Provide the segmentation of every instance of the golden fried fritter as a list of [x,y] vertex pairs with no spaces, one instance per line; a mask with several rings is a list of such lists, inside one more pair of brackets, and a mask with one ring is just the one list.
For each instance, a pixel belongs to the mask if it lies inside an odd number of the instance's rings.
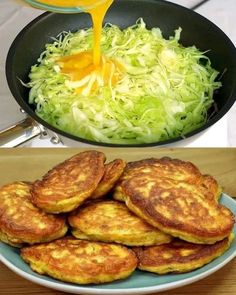
[[63,238],[50,243],[37,245],[26,247],[21,250],[21,256],[30,265],[33,270],[41,274],[46,274],[52,277],[63,281],[81,284],[99,283],[103,283],[125,278],[132,274],[137,265],[137,259],[134,253],[126,247],[120,245],[83,241],[75,239],[71,237]]
[[113,196],[115,199],[124,201],[124,198],[122,190],[122,182],[133,177],[137,175],[151,175],[157,177],[165,177],[177,180],[184,181],[191,183],[199,183],[202,176],[199,170],[196,166],[189,162],[185,162],[177,159],[172,159],[168,157],[164,157],[160,159],[153,158],[141,160],[133,162],[129,162],[126,166],[123,174],[119,180],[115,188]]
[[167,243],[171,240],[170,236],[161,232],[138,217],[128,210],[125,204],[110,200],[106,200],[88,204],[82,208],[78,208],[76,211],[71,213],[68,220],[73,229],[72,233],[76,238],[98,241],[120,243],[126,245],[133,245],[137,246],[146,245],[151,245]]
[[128,163],[125,168],[124,172],[115,187],[113,197],[117,200],[124,201],[125,197],[122,190],[122,182],[133,177],[143,175],[145,178],[145,175],[149,175],[153,177],[162,178],[164,177],[179,181],[183,181],[191,184],[200,185],[204,186],[207,190],[211,191],[214,195],[217,200],[221,194],[221,190],[216,181],[212,176],[206,176],[202,175],[198,168],[190,162],[183,161],[178,159],[172,159],[168,157],[164,157],[160,159],[151,158]]
[[233,239],[233,234],[230,238],[226,238],[211,245],[206,245],[194,244],[190,243],[180,240],[174,240],[168,244],[146,247],[138,247],[133,249],[137,256],[139,261],[138,267],[139,269],[160,274],[164,274],[172,272],[177,273],[182,273],[194,270],[201,267],[206,264],[210,262],[224,253],[229,247]]
[[67,227],[65,223],[65,217],[61,216],[56,216],[49,214],[47,214],[33,205],[30,201],[31,194],[30,193],[31,184],[23,182],[14,182],[0,188],[0,240],[11,245],[18,247],[22,246],[22,244],[27,243],[31,244],[50,241],[64,236],[67,230]]
[[115,184],[118,180],[122,174],[126,165],[126,162],[121,159],[115,159],[115,160],[105,165],[105,171],[103,176],[95,191],[93,193],[91,197],[92,198],[94,199],[99,198],[106,195],[107,193],[111,191]]
[[19,248],[23,246],[22,242],[21,244],[19,240],[19,239],[12,237],[14,236],[7,237],[9,236],[0,230],[0,241],[1,241],[14,247],[15,247]]
[[217,203],[210,192],[205,190],[201,187],[181,181],[180,182],[169,178],[159,178],[140,175],[125,181],[122,185],[122,189],[125,194],[125,201],[128,208],[140,217],[152,225],[169,234],[187,241],[195,243],[212,244],[228,236],[232,230],[235,221],[233,213],[227,208]]
[[94,151],[87,151],[78,154],[58,165],[48,172],[42,179],[35,182],[32,189],[32,202],[38,207],[48,212],[55,213],[68,212],[73,210],[79,206],[88,198],[89,198],[96,188],[104,173],[104,166],[105,156],[102,152]]

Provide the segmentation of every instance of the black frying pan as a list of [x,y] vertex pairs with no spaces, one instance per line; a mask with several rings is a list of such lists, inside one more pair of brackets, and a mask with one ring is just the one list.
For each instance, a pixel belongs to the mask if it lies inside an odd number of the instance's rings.
[[[210,50],[207,54],[211,60],[214,68],[221,72],[225,72],[221,79],[223,86],[214,96],[217,107],[217,112],[209,118],[208,122],[202,127],[186,135],[185,137],[190,137],[204,130],[214,124],[226,114],[236,100],[236,49],[230,40],[221,30],[208,20],[196,13],[190,10],[166,1],[156,0],[116,0],[108,12],[105,18],[105,22],[109,22],[124,28],[133,24],[141,16],[146,23],[148,28],[158,27],[162,30],[164,37],[168,38],[178,27],[182,27],[181,42],[184,46],[196,45],[200,50],[205,51]],[[91,144],[109,146],[122,146],[115,144],[99,143],[74,136],[60,130],[50,125],[38,117],[34,111],[34,107],[28,103],[28,89],[22,86],[18,78],[27,83],[28,79],[28,74],[32,65],[35,64],[46,43],[52,42],[51,37],[56,36],[62,31],[75,31],[82,28],[91,27],[91,20],[89,15],[84,13],[78,14],[64,14],[44,13],[33,21],[22,30],[16,38],[9,51],[6,63],[6,73],[9,86],[13,95],[21,107],[35,120],[55,132],[78,142],[83,142]],[[148,144],[137,144],[132,146],[152,146],[161,145],[181,140],[183,138],[176,138],[170,140]],[[124,146],[130,146],[132,145],[121,145]]]

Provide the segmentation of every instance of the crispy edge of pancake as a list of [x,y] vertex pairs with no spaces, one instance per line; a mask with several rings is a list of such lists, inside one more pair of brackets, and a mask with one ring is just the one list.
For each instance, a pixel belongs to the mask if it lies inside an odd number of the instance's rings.
[[[63,237],[66,233],[68,229],[66,222],[66,218],[61,216],[56,216],[50,215],[55,219],[55,223],[53,220],[53,224],[57,224],[57,228],[54,228],[51,234],[45,232],[39,235],[35,232],[33,227],[30,229],[25,230],[23,224],[21,229],[17,223],[7,216],[5,216],[5,209],[2,215],[1,213],[0,222],[0,240],[3,242],[12,246],[19,247],[23,246],[25,243],[29,244],[33,244],[38,243],[47,242]],[[25,199],[27,207],[27,201],[30,205],[30,187],[32,184],[31,182],[17,181],[5,185],[0,188],[0,199],[2,194],[6,190],[8,197],[11,192],[13,198],[15,193],[21,198]],[[32,204],[31,204],[38,213],[39,214],[48,215],[42,211]],[[16,190],[14,192],[13,188]],[[11,189],[11,191],[8,190]]]
[[216,201],[218,201],[223,191],[222,192],[222,187],[219,185],[217,181],[213,176],[209,175],[203,175],[203,178],[201,184],[204,188],[208,190],[213,194]]
[[[206,201],[211,202],[215,204],[215,206],[220,207],[230,215],[230,219],[231,221],[222,233],[215,233],[211,235],[205,233],[197,234],[193,232],[187,232],[183,230],[176,228],[171,227],[173,226],[168,226],[167,222],[160,222],[160,219],[155,218],[156,214],[150,207],[148,211],[146,207],[140,208],[140,201],[139,206],[135,205],[132,200],[132,196],[125,195],[125,202],[127,207],[138,216],[144,220],[148,223],[162,231],[171,235],[174,237],[177,237],[186,241],[199,244],[212,244],[225,238],[230,234],[234,225],[235,221],[235,217],[233,213],[226,207],[220,204],[218,204],[216,200],[211,197],[207,198]],[[153,212],[150,215],[150,209]],[[141,201],[142,205],[145,203]],[[135,195],[136,200],[137,195]],[[128,183],[128,179],[126,183]]]
[[172,240],[172,237],[147,223],[128,209],[124,203],[111,200],[101,200],[88,204],[72,212],[68,218],[68,222],[72,228],[72,233],[76,238],[94,241],[109,242],[113,242],[130,246],[138,246],[159,244],[168,243]]
[[[210,245],[201,245],[201,249],[198,253],[194,253],[193,257],[189,257],[192,255],[187,255],[180,257],[173,257],[172,253],[168,252],[169,248],[172,243],[176,243],[176,239],[168,245],[168,244],[157,246],[145,247],[143,250],[141,247],[133,248],[133,250],[136,254],[139,261],[138,265],[138,269],[159,274],[176,273],[183,273],[187,272],[192,271],[205,265],[209,263],[213,260],[222,255],[230,246],[234,238],[234,234],[232,232],[229,237]],[[160,256],[161,254],[160,260],[156,261],[154,255],[150,253],[151,248],[155,250]],[[190,243],[179,240],[179,243],[184,242],[184,245],[189,244],[191,248]],[[160,248],[164,249],[162,253]],[[171,257],[174,259],[171,262]],[[166,252],[164,251],[166,246]],[[192,246],[194,249],[194,244]]]
[[[192,233],[185,233],[187,232],[177,230],[170,227],[164,226],[160,223],[145,215],[142,211],[132,204],[129,199],[126,199],[126,203],[130,210],[134,212],[142,218],[147,222],[155,227],[159,228],[160,230],[169,234],[173,236],[173,237],[177,237],[186,241],[199,244],[213,244],[225,238],[228,234],[229,233],[226,233],[212,237],[206,237],[208,236],[201,237],[196,235]],[[230,227],[230,230],[232,230],[232,227]]]
[[102,197],[108,193],[112,190],[116,182],[118,181],[122,174],[125,168],[126,164],[125,160],[120,159],[116,159],[111,162],[105,165],[105,171],[103,176],[101,180],[91,197],[92,199],[96,199]]
[[[177,180],[182,181],[192,184],[200,185],[214,194],[216,201],[221,197],[222,189],[214,177],[210,175],[202,175],[198,167],[191,162],[187,161],[183,161],[178,159],[174,159],[169,157],[163,157],[159,159],[153,158],[145,159],[137,161],[127,163],[126,167],[115,187],[114,186],[113,197],[114,199],[120,201],[125,201],[125,196],[122,190],[122,182],[130,178],[135,177],[136,174],[142,173],[142,169],[138,172],[138,168],[145,168],[149,166],[154,166],[155,168],[155,163],[159,163],[162,165],[166,165],[173,164],[177,166],[181,166],[189,173],[191,172],[192,177],[187,180]],[[158,175],[158,177],[163,177],[172,178],[165,175]]]
[[14,247],[21,248],[23,245],[24,244],[20,242],[22,241],[15,239],[17,238],[11,237],[10,237],[2,231],[0,229],[0,241],[4,242],[4,243]]
[[[40,274],[45,274],[62,281],[79,284],[104,283],[126,278],[131,275],[137,266],[138,261],[134,252],[122,245],[109,244],[96,242],[82,241],[71,237],[67,237],[53,242],[27,247],[21,249],[21,256],[23,260],[29,264],[33,271],[35,271]],[[59,261],[52,255],[56,256],[58,251],[60,256],[68,250],[67,242],[56,248],[53,248],[53,243],[60,244],[63,240],[72,241],[73,245],[77,244],[79,248],[86,249],[81,255],[81,261],[79,262],[78,273],[69,273],[75,271],[71,266],[76,264],[76,259],[79,258],[80,253],[73,256],[73,261],[70,261],[71,257],[67,254],[64,260],[67,264],[62,266],[63,261]],[[96,254],[96,245],[99,245],[100,249]],[[46,254],[42,252],[42,247],[46,249]],[[115,253],[116,253],[123,257],[115,257]],[[70,264],[70,268],[66,267],[68,263]],[[101,262],[98,256],[102,257]],[[91,256],[92,252],[95,252],[93,256]],[[105,263],[103,263],[103,259],[105,259]]]
[[[42,180],[38,180],[34,182],[32,190],[32,197],[31,201],[38,207],[44,210],[45,212],[57,214],[60,213],[69,212],[75,209],[81,205],[85,201],[90,197],[95,190],[98,184],[101,180],[103,176],[104,172],[104,163],[106,158],[104,153],[92,150],[89,150],[75,155],[61,163],[60,163],[47,172],[43,177]],[[96,154],[98,162],[103,162],[103,167],[98,167],[96,174],[93,179],[94,179],[94,183],[92,183],[90,187],[85,190],[77,192],[73,192],[73,196],[68,197],[68,193],[63,189],[62,194],[66,195],[64,199],[56,200],[51,200],[47,195],[42,198],[41,190],[45,189],[47,186],[47,179],[51,177],[56,171],[62,171],[64,167],[68,163],[73,161],[77,157],[83,157],[83,155],[87,155],[88,153],[92,153]],[[53,188],[51,190],[53,193]],[[50,186],[52,185],[50,182]]]
[[32,239],[26,238],[18,238],[8,233],[6,233],[2,231],[0,231],[0,240],[5,243],[15,247],[22,247],[26,244],[36,244],[41,243],[50,242],[57,239],[62,238],[66,233],[68,229],[66,225],[64,225],[62,229],[61,227],[61,230],[49,236],[45,237],[36,238]]
[[[160,165],[161,166],[163,166],[160,170],[163,170],[164,166],[173,168],[183,167],[182,168],[181,170],[187,172],[185,175],[188,175],[188,180],[181,180],[191,183],[197,183],[199,182],[195,180],[200,180],[202,175],[200,171],[196,165],[189,161],[185,161],[178,159],[167,157],[164,157],[160,158],[149,158],[131,162],[128,162],[120,179],[119,183],[133,176],[133,173],[139,172],[139,169],[144,169],[147,167],[152,167],[155,169],[160,169]],[[164,174],[160,175],[163,177],[169,177]],[[184,175],[184,173],[181,174]],[[168,174],[170,173],[169,171]]]

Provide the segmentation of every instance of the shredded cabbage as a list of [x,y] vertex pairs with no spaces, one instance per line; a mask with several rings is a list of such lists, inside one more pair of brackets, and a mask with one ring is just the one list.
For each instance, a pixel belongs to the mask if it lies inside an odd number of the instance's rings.
[[33,66],[29,75],[30,79],[28,86],[30,87],[29,102],[36,105],[36,112],[41,118],[59,129],[82,138],[106,143],[127,144],[152,143],[182,136],[202,126],[207,120],[207,112],[213,104],[213,92],[221,86],[220,82],[215,81],[218,73],[211,65],[210,59],[201,52],[194,46],[184,47],[179,43],[181,28],[177,29],[174,36],[167,40],[163,38],[161,30],[157,28],[147,29],[143,20],[139,19],[135,25],[122,30],[115,25],[107,24],[103,29],[101,44],[103,55],[117,59],[126,69],[126,74],[116,85],[99,87],[94,94],[88,96],[76,93],[68,77],[60,72],[60,69],[56,62],[59,57],[74,54],[92,49],[92,29],[84,29],[75,33],[63,32],[50,44],[46,44],[46,49],[38,59],[38,64]]

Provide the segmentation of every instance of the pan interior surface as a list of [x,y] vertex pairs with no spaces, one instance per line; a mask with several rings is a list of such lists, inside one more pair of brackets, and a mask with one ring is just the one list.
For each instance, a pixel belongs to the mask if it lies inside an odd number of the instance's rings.
[[[142,16],[149,30],[154,27],[159,27],[163,33],[163,37],[167,38],[172,35],[177,28],[182,27],[180,43],[185,46],[190,46],[194,45],[203,52],[206,51],[206,55],[210,58],[213,67],[222,74],[221,81],[223,86],[214,95],[214,100],[217,106],[217,112],[211,116],[206,124],[194,131],[189,133],[184,137],[189,137],[202,131],[216,122],[228,111],[235,101],[236,95],[236,81],[235,77],[236,67],[236,53],[234,45],[222,31],[209,21],[196,13],[180,6],[165,1],[119,0],[113,3],[105,18],[104,23],[111,23],[117,25],[122,29],[132,25]],[[29,81],[28,75],[32,65],[36,64],[39,56],[44,50],[46,43],[53,43],[52,37],[56,37],[61,31],[69,31],[74,32],[80,29],[91,27],[91,20],[89,15],[85,13],[73,14],[64,14],[44,13],[33,21],[21,31],[13,43],[9,51],[6,66],[6,71],[8,83],[11,91],[16,100],[27,113],[46,127],[62,135],[78,141],[92,144],[108,146],[122,146],[119,144],[110,144],[97,142],[88,140],[69,134],[58,129],[45,122],[35,114],[35,106],[28,104],[29,89],[23,86],[20,80],[26,83]],[[181,140],[181,138],[177,138],[158,142],[143,144],[121,145],[124,146],[152,146],[165,144]]]

